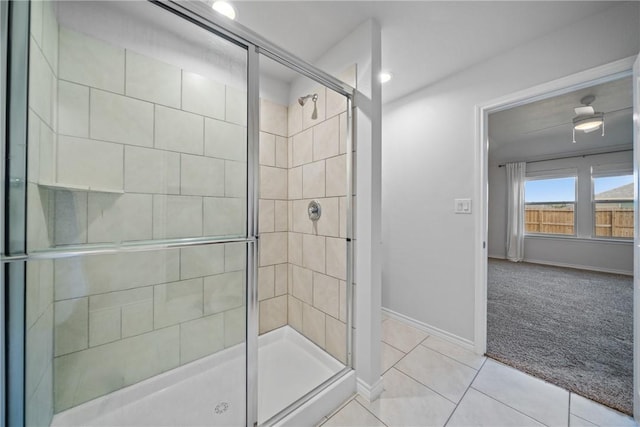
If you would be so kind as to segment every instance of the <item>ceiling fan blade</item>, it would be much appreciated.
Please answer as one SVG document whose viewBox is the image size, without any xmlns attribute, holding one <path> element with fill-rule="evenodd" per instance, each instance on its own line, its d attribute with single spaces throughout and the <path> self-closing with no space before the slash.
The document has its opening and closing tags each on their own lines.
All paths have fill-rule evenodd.
<svg viewBox="0 0 640 427">
<path fill-rule="evenodd" d="M 574 108 L 575 113 L 579 116 L 582 115 L 590 115 L 595 113 L 595 111 L 593 107 L 589 106 L 584 106 L 582 107 L 578 107 Z"/>
</svg>

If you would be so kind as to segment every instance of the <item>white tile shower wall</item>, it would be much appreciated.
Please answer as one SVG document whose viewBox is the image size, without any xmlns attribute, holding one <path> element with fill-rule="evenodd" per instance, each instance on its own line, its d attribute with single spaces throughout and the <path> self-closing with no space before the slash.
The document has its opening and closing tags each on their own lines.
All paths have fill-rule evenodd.
<svg viewBox="0 0 640 427">
<path fill-rule="evenodd" d="M 97 255 L 56 260 L 53 268 L 55 276 L 55 386 L 55 412 L 72 407 L 91 399 L 244 341 L 245 294 L 244 244 L 227 244 L 158 251 L 108 255 Z M 153 359 L 147 366 L 141 358 Z M 126 346 L 135 346 L 135 352 Z"/>
<path fill-rule="evenodd" d="M 49 246 L 53 236 L 48 219 L 52 197 L 51 191 L 36 185 L 41 179 L 53 181 L 53 155 L 55 148 L 58 117 L 58 81 L 57 77 L 58 63 L 58 26 L 52 2 L 32 1 L 30 13 L 30 45 L 29 78 L 28 149 L 27 156 L 30 167 L 27 176 L 27 191 L 28 203 L 34 208 L 27 213 L 27 249 Z M 50 425 L 54 410 L 53 377 L 54 337 L 54 289 L 52 261 L 30 261 L 26 267 L 26 303 L 25 418 L 25 425 Z"/>
<path fill-rule="evenodd" d="M 258 287 L 259 307 L 259 333 L 261 334 L 286 325 L 288 317 L 287 311 L 288 253 L 288 182 L 287 123 L 287 107 L 262 99 L 260 105 L 260 183 L 259 198 L 260 267 L 258 273 L 259 283 Z"/>
<path fill-rule="evenodd" d="M 288 184 L 289 214 L 288 252 L 289 274 L 288 299 L 288 324 L 293 327 L 342 362 L 346 361 L 346 249 L 345 243 L 346 231 L 346 98 L 325 88 L 317 88 L 312 92 L 318 94 L 318 119 L 312 120 L 313 102 L 308 102 L 303 108 L 296 103 L 290 104 L 287 114 L 288 118 L 289 168 L 287 176 Z M 316 198 L 322 206 L 322 216 L 316 223 L 309 220 L 307 210 L 308 203 Z"/>
<path fill-rule="evenodd" d="M 85 37 L 74 31 L 61 27 L 59 33 L 59 79 L 75 82 L 86 86 L 124 95 L 125 73 L 125 50 L 91 37 Z"/>
<path fill-rule="evenodd" d="M 46 6 L 38 3 L 32 10 L 41 23 L 32 27 L 32 45 L 29 164 L 38 168 L 30 174 L 30 248 L 41 249 L 56 245 L 103 243 L 172 238 L 241 235 L 245 234 L 246 148 L 246 92 L 121 47 L 63 28 L 50 34 L 57 43 L 38 44 L 50 26 L 43 17 Z M 245 246 L 238 243 L 146 252 L 138 252 L 59 259 L 30 272 L 28 279 L 29 315 L 34 337 L 28 344 L 36 349 L 29 375 L 32 398 L 42 400 L 43 382 L 49 381 L 49 405 L 34 412 L 32 419 L 41 420 L 67 408 L 244 341 Z M 274 244 L 284 240 L 284 253 L 274 271 L 274 293 L 286 295 L 286 238 L 276 237 Z M 279 212 L 287 202 L 286 171 L 273 191 L 280 197 Z M 274 146 L 274 160 L 282 166 L 286 140 L 286 131 Z M 51 58 L 50 51 L 58 52 L 57 39 L 61 59 Z"/>
<path fill-rule="evenodd" d="M 231 235 L 244 233 L 245 207 L 241 200 L 246 192 L 246 93 L 144 55 L 97 40 L 89 36 L 62 28 L 60 32 L 60 137 L 52 151 L 57 161 L 47 183 L 70 188 L 89 188 L 93 190 L 127 194 L 114 197 L 111 206 L 104 204 L 108 198 L 89 197 L 87 226 L 65 227 L 56 244 L 99 243 L 112 236 L 113 241 L 141 240 L 149 238 L 149 227 L 153 238 L 199 237 L 212 234 Z M 108 57 L 110 66 L 116 63 L 122 72 L 104 72 L 110 68 L 94 66 Z M 135 218 L 141 227 L 128 226 L 135 203 L 141 208 Z M 83 205 L 79 205 L 65 210 L 69 212 L 83 210 Z M 153 195 L 150 217 L 148 207 L 149 195 Z M 117 198 L 129 196 L 127 202 L 119 202 Z M 233 219 L 220 222 L 223 215 Z M 45 150 L 40 137 L 41 153 Z M 75 229 L 77 236 L 68 235 Z"/>
</svg>

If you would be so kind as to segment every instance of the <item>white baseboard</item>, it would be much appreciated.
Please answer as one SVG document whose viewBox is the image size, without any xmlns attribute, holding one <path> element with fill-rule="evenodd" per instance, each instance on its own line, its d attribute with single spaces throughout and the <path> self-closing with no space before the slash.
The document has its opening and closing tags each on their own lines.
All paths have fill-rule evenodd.
<svg viewBox="0 0 640 427">
<path fill-rule="evenodd" d="M 357 390 L 358 394 L 359 394 L 370 402 L 375 401 L 382 393 L 384 391 L 383 386 L 383 382 L 382 378 L 379 378 L 374 385 L 370 385 L 366 383 L 360 379 L 357 380 Z"/>
<path fill-rule="evenodd" d="M 475 352 L 475 346 L 473 341 L 463 338 L 451 333 L 412 318 L 384 307 L 381 310 L 390 317 L 406 323 L 411 326 L 421 330 L 431 335 L 433 335 L 443 339 L 467 349 Z"/>
<path fill-rule="evenodd" d="M 561 267 L 571 268 L 592 271 L 609 273 L 626 275 L 633 276 L 633 270 L 622 270 L 603 268 L 584 265 L 557 262 L 545 260 L 540 260 L 525 258 L 523 262 L 538 264 Z M 488 258 L 498 259 L 502 260 L 506 260 L 506 256 L 488 254 Z"/>
<path fill-rule="evenodd" d="M 625 270 L 610 269 L 606 268 L 601 268 L 576 264 L 565 263 L 553 262 L 542 260 L 538 260 L 525 258 L 523 262 L 538 264 L 576 269 L 592 271 L 609 273 L 633 276 L 633 271 Z"/>
</svg>

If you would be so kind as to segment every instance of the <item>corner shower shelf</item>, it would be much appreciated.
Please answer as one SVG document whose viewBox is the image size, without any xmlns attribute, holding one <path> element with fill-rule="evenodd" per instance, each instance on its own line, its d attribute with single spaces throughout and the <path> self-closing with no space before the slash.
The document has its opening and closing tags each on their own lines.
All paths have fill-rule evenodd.
<svg viewBox="0 0 640 427">
<path fill-rule="evenodd" d="M 103 188 L 99 187 L 94 187 L 82 185 L 71 184 L 57 183 L 43 182 L 39 182 L 38 185 L 47 188 L 55 190 L 65 190 L 76 191 L 95 192 L 103 193 L 120 194 L 124 194 L 124 190 L 122 189 Z"/>
</svg>

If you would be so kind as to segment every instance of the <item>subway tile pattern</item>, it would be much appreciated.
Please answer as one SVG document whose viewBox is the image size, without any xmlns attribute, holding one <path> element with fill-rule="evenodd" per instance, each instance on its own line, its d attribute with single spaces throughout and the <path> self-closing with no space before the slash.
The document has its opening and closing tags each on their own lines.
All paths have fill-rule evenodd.
<svg viewBox="0 0 640 427">
<path fill-rule="evenodd" d="M 38 249 L 65 244 L 97 243 L 217 235 L 240 235 L 244 233 L 245 204 L 241 201 L 246 195 L 246 91 L 226 86 L 209 78 L 124 48 L 116 46 L 66 28 L 56 28 L 54 38 L 59 41 L 60 60 L 51 60 L 46 47 L 32 49 L 30 105 L 34 119 L 30 135 L 30 167 L 33 183 L 78 191 L 112 193 L 114 197 L 90 197 L 83 205 L 57 206 L 72 200 L 54 197 L 54 211 L 44 210 L 47 220 L 64 228 L 52 227 L 55 240 L 40 239 Z M 82 212 L 74 224 L 61 224 L 54 213 Z M 286 201 L 286 169 L 273 190 Z M 46 20 L 42 11 L 42 26 L 34 31 L 41 39 Z M 274 119 L 286 117 L 286 107 L 271 115 Z M 233 218 L 219 223 L 220 218 L 228 215 Z M 275 167 L 275 141 L 272 162 Z M 287 128 L 282 123 L 275 128 Z M 130 222 L 135 216 L 135 228 Z"/>
<path fill-rule="evenodd" d="M 29 250 L 45 249 L 52 246 L 211 236 L 235 236 L 245 234 L 246 202 L 246 92 L 147 56 L 65 28 L 59 28 L 50 2 L 32 2 L 29 119 Z M 83 256 L 34 262 L 27 267 L 27 425 L 48 425 L 52 414 L 245 341 L 245 244 L 226 244 L 144 252 Z M 279 184 L 273 187 L 278 199 L 277 211 L 287 213 L 286 107 L 271 115 L 279 123 L 270 130 L 279 130 L 270 167 L 281 167 Z M 285 247 L 284 254 L 272 257 L 281 264 L 272 266 L 274 307 L 281 316 L 270 323 L 278 326 L 287 316 L 286 228 L 280 218 L 275 244 Z"/>
<path fill-rule="evenodd" d="M 311 93 L 318 93 L 317 107 L 318 119 L 312 120 L 313 102 L 309 101 L 302 108 L 296 101 L 288 106 L 288 170 L 287 174 L 289 207 L 288 248 L 289 278 L 288 323 L 342 362 L 346 362 L 346 196 L 347 192 L 346 169 L 346 99 L 328 89 L 317 87 Z M 307 209 L 309 202 L 314 199 L 319 201 L 322 207 L 322 216 L 316 223 L 309 219 Z"/>
<path fill-rule="evenodd" d="M 258 277 L 259 317 L 259 334 L 265 333 L 288 324 L 288 316 L 289 302 L 287 294 L 290 271 L 288 267 L 288 227 L 289 221 L 288 198 L 288 172 L 287 127 L 288 114 L 287 107 L 264 99 L 260 101 L 259 174 L 259 218 L 258 227 L 260 235 L 260 253 Z"/>
<path fill-rule="evenodd" d="M 296 102 L 286 108 L 265 100 L 261 100 L 260 167 L 260 214 L 259 221 L 261 252 L 259 276 L 260 328 L 261 333 L 289 324 L 342 362 L 346 362 L 346 247 L 344 239 L 346 235 L 346 102 L 343 97 L 323 88 L 315 88 L 312 93 L 318 93 L 318 118 L 312 121 L 313 104 L 310 100 L 303 108 Z M 314 223 L 308 218 L 307 209 L 309 200 L 318 199 L 324 209 L 320 220 Z"/>
<path fill-rule="evenodd" d="M 30 250 L 58 245 L 87 244 L 190 237 L 243 235 L 246 231 L 246 92 L 141 54 L 58 26 L 47 4 L 34 1 L 32 25 L 30 123 L 30 204 L 43 206 L 30 217 Z M 49 402 L 27 414 L 37 424 L 45 424 L 52 414 L 244 341 L 245 247 L 226 245 L 60 259 L 28 271 L 28 295 L 34 306 L 27 315 L 31 323 L 29 371 L 29 399 Z M 259 304 L 260 334 L 290 324 L 338 359 L 346 362 L 346 286 L 345 281 L 346 179 L 345 99 L 318 87 L 318 119 L 311 119 L 313 104 L 284 106 L 261 99 L 260 148 L 260 239 Z M 325 208 L 322 219 L 312 224 L 306 215 L 307 203 L 317 197 Z"/>
<path fill-rule="evenodd" d="M 245 295 L 245 245 L 233 244 L 190 247 L 160 251 L 86 256 L 54 260 L 49 268 L 46 263 L 30 275 L 29 288 L 34 300 L 49 292 L 54 301 L 55 353 L 53 372 L 56 381 L 55 408 L 58 412 L 167 370 L 195 360 L 244 341 Z M 148 357 L 156 352 L 163 353 L 160 359 L 142 367 L 140 357 Z M 97 372 L 89 372 L 91 365 L 101 365 Z M 140 353 L 127 350 L 127 344 Z M 79 371 L 72 368 L 77 363 Z"/>
</svg>

